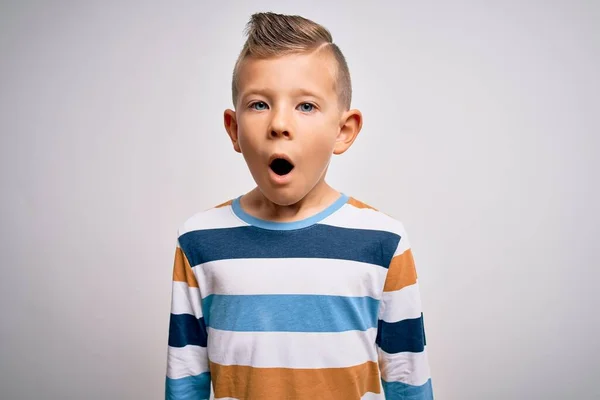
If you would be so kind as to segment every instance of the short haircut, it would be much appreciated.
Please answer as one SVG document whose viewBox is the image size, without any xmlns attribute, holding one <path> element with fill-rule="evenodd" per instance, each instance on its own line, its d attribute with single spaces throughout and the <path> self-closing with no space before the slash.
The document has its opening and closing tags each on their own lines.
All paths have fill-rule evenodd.
<svg viewBox="0 0 600 400">
<path fill-rule="evenodd" d="M 240 65 L 245 58 L 252 57 L 259 59 L 281 56 L 288 54 L 307 52 L 318 49 L 330 51 L 337 64 L 337 72 L 335 77 L 335 87 L 340 105 L 347 110 L 350 108 L 352 93 L 351 80 L 348 66 L 345 58 L 338 46 L 334 44 L 330 32 L 323 26 L 303 17 L 296 15 L 286 15 L 269 12 L 257 13 L 252 15 L 246 27 L 247 39 L 235 64 L 232 80 L 232 99 L 235 107 L 238 99 L 238 76 Z"/>
</svg>

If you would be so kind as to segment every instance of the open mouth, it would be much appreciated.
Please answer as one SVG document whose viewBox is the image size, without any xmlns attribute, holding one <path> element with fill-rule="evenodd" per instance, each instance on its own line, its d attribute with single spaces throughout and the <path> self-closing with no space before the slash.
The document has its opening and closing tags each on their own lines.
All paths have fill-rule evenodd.
<svg viewBox="0 0 600 400">
<path fill-rule="evenodd" d="M 270 164 L 269 166 L 274 173 L 280 176 L 286 175 L 291 172 L 294 167 L 294 166 L 289 160 L 282 158 L 275 158 Z"/>
</svg>

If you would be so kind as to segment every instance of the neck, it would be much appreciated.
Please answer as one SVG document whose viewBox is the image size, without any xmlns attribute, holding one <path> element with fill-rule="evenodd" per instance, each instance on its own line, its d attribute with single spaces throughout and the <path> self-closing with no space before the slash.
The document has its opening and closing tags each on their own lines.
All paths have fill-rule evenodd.
<svg viewBox="0 0 600 400">
<path fill-rule="evenodd" d="M 289 205 L 281 205 L 271 202 L 257 187 L 245 195 L 241 199 L 241 205 L 248 214 L 261 219 L 279 222 L 293 222 L 307 218 L 323 210 L 337 199 L 341 194 L 322 180 L 304 197 L 296 203 Z"/>
</svg>

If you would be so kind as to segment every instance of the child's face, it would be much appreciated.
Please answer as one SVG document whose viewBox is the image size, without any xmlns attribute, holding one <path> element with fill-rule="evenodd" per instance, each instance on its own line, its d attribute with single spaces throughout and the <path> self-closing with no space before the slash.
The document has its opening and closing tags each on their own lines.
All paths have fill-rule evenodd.
<svg viewBox="0 0 600 400">
<path fill-rule="evenodd" d="M 341 154 L 349 148 L 361 127 L 362 119 L 358 110 L 342 111 L 335 86 L 335 60 L 328 54 L 314 52 L 282 56 L 277 58 L 263 59 L 248 58 L 244 60 L 238 75 L 238 98 L 235 112 L 229 109 L 225 113 L 225 126 L 232 140 L 235 150 L 242 153 L 254 179 L 264 195 L 278 205 L 290 205 L 299 201 L 323 180 L 332 154 Z M 291 164 L 280 160 L 273 163 L 276 158 L 283 158 Z"/>
</svg>

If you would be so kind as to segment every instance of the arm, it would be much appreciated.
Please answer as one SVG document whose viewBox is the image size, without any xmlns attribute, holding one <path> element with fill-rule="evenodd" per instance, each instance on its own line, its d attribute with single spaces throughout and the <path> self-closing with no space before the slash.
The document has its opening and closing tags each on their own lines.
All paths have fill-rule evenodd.
<svg viewBox="0 0 600 400">
<path fill-rule="evenodd" d="M 382 382 L 386 400 L 433 400 L 433 394 L 426 348 L 426 343 L 421 302 L 415 266 L 413 256 L 406 236 L 403 232 L 396 251 L 389 265 L 383 292 L 379 315 L 377 341 Z"/>
<path fill-rule="evenodd" d="M 165 390 L 165 400 L 198 400 L 209 399 L 210 394 L 211 380 L 207 351 L 207 332 L 202 312 L 200 289 L 196 278 L 185 254 L 178 243 L 175 254 L 173 272 L 171 308 L 168 338 L 167 367 Z"/>
</svg>

